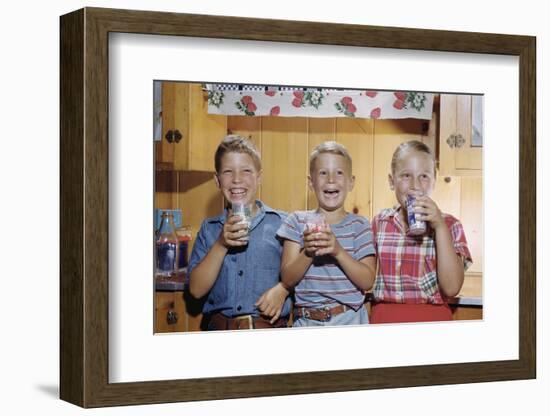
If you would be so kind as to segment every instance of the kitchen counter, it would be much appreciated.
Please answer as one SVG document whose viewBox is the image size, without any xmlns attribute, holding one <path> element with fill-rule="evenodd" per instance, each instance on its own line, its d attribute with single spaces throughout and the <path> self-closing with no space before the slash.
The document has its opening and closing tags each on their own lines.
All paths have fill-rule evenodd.
<svg viewBox="0 0 550 416">
<path fill-rule="evenodd" d="M 185 286 L 187 283 L 187 269 L 181 269 L 175 277 L 166 278 L 157 276 L 155 279 L 155 291 L 168 292 L 184 291 Z"/>
</svg>

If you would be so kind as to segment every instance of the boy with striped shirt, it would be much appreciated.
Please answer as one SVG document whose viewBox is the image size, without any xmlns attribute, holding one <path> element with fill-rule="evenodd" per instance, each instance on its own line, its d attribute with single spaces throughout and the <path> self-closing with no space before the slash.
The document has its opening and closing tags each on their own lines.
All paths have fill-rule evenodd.
<svg viewBox="0 0 550 416">
<path fill-rule="evenodd" d="M 345 147 L 338 143 L 331 141 L 319 144 L 310 155 L 310 172 L 308 176 L 309 187 L 317 196 L 318 208 L 314 211 L 297 211 L 288 216 L 276 233 L 284 242 L 281 264 L 281 282 L 288 290 L 295 288 L 294 326 L 324 326 L 358 324 L 368 324 L 368 316 L 364 306 L 364 293 L 372 287 L 375 276 L 375 254 L 371 227 L 367 218 L 344 211 L 344 203 L 348 192 L 352 190 L 355 178 L 352 174 L 352 161 Z M 324 215 L 325 223 L 315 228 L 307 227 L 308 217 L 314 213 Z"/>
</svg>

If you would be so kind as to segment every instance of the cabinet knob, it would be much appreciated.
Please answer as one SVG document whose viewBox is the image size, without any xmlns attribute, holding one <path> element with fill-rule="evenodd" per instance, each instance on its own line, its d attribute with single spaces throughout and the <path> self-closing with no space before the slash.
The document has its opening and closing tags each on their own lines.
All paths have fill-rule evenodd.
<svg viewBox="0 0 550 416">
<path fill-rule="evenodd" d="M 177 129 L 175 130 L 168 130 L 165 136 L 166 140 L 170 143 L 174 143 L 172 142 L 178 143 L 182 139 L 182 135 Z"/>
<path fill-rule="evenodd" d="M 174 311 L 168 311 L 167 314 L 166 320 L 169 325 L 175 325 L 178 321 L 178 314 Z"/>
<path fill-rule="evenodd" d="M 447 139 L 446 141 L 450 148 L 459 148 L 461 147 L 465 144 L 466 140 L 464 138 L 461 134 L 451 134 Z"/>
</svg>

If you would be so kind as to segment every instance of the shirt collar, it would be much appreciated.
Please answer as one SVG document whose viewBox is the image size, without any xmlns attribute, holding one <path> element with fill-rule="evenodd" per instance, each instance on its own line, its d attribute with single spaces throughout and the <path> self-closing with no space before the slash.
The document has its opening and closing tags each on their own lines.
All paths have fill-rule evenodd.
<svg viewBox="0 0 550 416">
<path fill-rule="evenodd" d="M 266 213 L 275 214 L 280 217 L 281 213 L 265 204 L 259 200 L 254 201 L 259 209 L 259 212 L 255 215 L 252 221 L 251 228 L 253 228 L 259 223 Z M 210 218 L 205 221 L 212 223 L 219 223 L 224 224 L 227 216 L 228 212 L 227 208 L 225 208 L 223 214 L 219 215 L 220 216 Z"/>
<path fill-rule="evenodd" d="M 400 229 L 404 230 L 404 223 L 403 225 L 398 214 L 401 208 L 400 204 L 396 204 L 391 208 L 384 210 L 381 214 L 379 220 L 384 221 L 390 222 L 392 223 Z"/>
<path fill-rule="evenodd" d="M 398 218 L 398 212 L 401 207 L 398 203 L 391 208 L 386 209 L 381 212 L 380 216 L 380 220 L 384 220 L 389 221 L 393 219 L 394 218 Z"/>
</svg>

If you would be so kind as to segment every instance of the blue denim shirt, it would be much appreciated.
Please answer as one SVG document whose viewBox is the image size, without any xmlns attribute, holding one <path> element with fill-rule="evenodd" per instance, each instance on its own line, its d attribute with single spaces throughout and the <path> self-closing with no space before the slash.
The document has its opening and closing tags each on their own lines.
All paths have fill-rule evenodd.
<svg viewBox="0 0 550 416">
<path fill-rule="evenodd" d="M 258 317 L 259 312 L 254 304 L 264 292 L 277 284 L 280 280 L 280 265 L 282 250 L 282 243 L 275 234 L 286 216 L 283 212 L 274 210 L 261 202 L 256 200 L 259 210 L 252 220 L 250 233 L 249 243 L 243 247 L 229 249 L 225 257 L 216 281 L 209 293 L 203 308 L 203 314 L 219 312 L 228 317 L 250 314 Z M 187 269 L 189 274 L 201 262 L 220 235 L 227 215 L 226 210 L 223 215 L 204 220 L 198 233 Z M 291 308 L 291 301 L 288 297 L 285 302 L 281 316 L 288 316 Z"/>
</svg>

